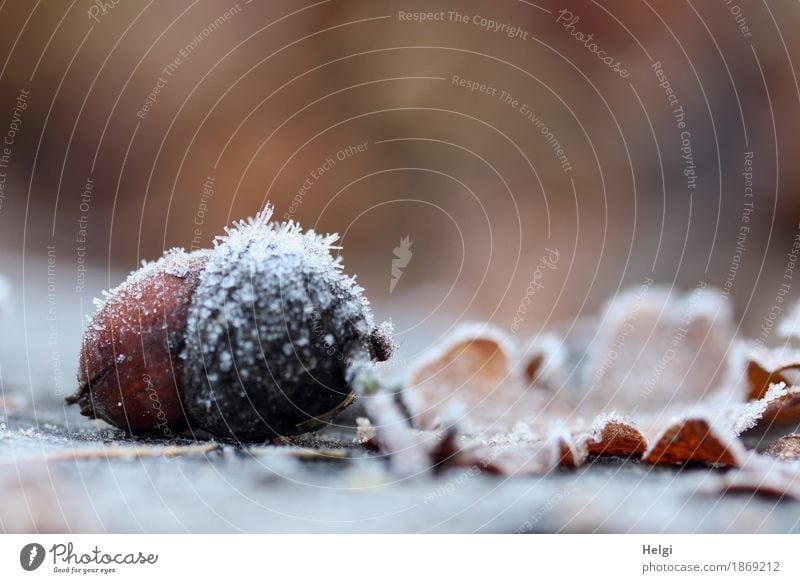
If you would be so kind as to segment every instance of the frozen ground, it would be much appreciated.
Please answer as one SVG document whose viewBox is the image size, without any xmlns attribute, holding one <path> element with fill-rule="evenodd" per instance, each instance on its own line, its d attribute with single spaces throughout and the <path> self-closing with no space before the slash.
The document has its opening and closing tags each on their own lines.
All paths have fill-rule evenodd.
<svg viewBox="0 0 800 583">
<path fill-rule="evenodd" d="M 474 469 L 427 475 L 397 482 L 387 472 L 384 458 L 353 443 L 346 432 L 303 441 L 300 447 L 263 446 L 244 449 L 212 442 L 159 443 L 134 440 L 100 422 L 90 422 L 62 406 L 63 393 L 71 392 L 83 310 L 90 310 L 91 298 L 72 294 L 67 284 L 58 283 L 55 318 L 49 319 L 46 265 L 28 262 L 24 288 L 20 278 L 11 277 L 10 302 L 0 312 L 0 531 L 16 532 L 606 532 L 800 532 L 800 503 L 746 494 L 721 495 L 715 486 L 722 471 L 699 466 L 680 469 L 647 466 L 615 459 L 596 460 L 578 470 L 561 470 L 543 477 L 504 478 L 486 475 Z M 21 274 L 21 266 L 8 259 L 0 262 L 0 273 Z M 93 282 L 98 289 L 108 282 Z"/>
</svg>

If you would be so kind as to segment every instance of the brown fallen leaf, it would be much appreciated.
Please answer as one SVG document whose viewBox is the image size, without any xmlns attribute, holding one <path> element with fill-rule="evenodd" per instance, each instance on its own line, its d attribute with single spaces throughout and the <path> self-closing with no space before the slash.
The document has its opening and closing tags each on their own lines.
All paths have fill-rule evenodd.
<svg viewBox="0 0 800 583">
<path fill-rule="evenodd" d="M 777 460 L 771 457 L 757 454 L 751 454 L 742 467 L 731 471 L 717 478 L 716 482 L 711 485 L 710 490 L 713 494 L 719 491 L 735 493 L 755 494 L 783 499 L 788 498 L 800 501 L 800 462 L 789 462 Z"/>
<path fill-rule="evenodd" d="M 738 466 L 747 458 L 747 451 L 733 433 L 718 430 L 710 420 L 699 418 L 690 418 L 677 421 L 665 429 L 652 442 L 642 459 L 646 462 L 656 464 L 673 464 L 692 461 L 731 466 Z"/>
<path fill-rule="evenodd" d="M 377 436 L 377 430 L 368 418 L 362 417 L 358 417 L 356 420 L 357 431 L 353 442 L 359 445 L 364 445 L 372 447 L 378 447 Z"/>
<path fill-rule="evenodd" d="M 544 334 L 531 340 L 522 352 L 522 362 L 525 384 L 529 387 L 536 386 L 553 390 L 559 390 L 564 384 L 568 355 L 563 339 L 554 334 Z"/>
<path fill-rule="evenodd" d="M 361 397 L 370 424 L 374 425 L 376 441 L 380 451 L 388 457 L 391 470 L 397 476 L 407 478 L 422 474 L 432 467 L 432 454 L 440 439 L 437 433 L 433 432 L 418 431 L 411 427 L 410 423 L 399 407 L 394 394 L 386 392 L 380 392 Z"/>
<path fill-rule="evenodd" d="M 575 439 L 570 432 L 563 428 L 560 430 L 554 429 L 546 440 L 530 439 L 530 435 L 500 434 L 483 442 L 461 435 L 455 430 L 450 430 L 444 434 L 435 449 L 435 466 L 438 472 L 453 467 L 469 468 L 474 471 L 483 471 L 490 474 L 513 475 L 543 474 L 560 465 L 577 466 L 584 462 L 588 454 L 584 443 Z"/>
<path fill-rule="evenodd" d="M 632 425 L 616 418 L 610 418 L 602 416 L 591 429 L 586 439 L 586 445 L 589 454 L 595 456 L 625 456 L 639 458 L 647 448 L 647 441 L 640 431 Z"/>
<path fill-rule="evenodd" d="M 758 348 L 746 347 L 746 379 L 749 399 L 760 399 L 765 396 L 770 386 L 783 383 L 787 386 L 800 385 L 800 351 L 785 346 L 777 348 Z M 764 421 L 790 422 L 800 420 L 800 401 L 785 402 L 779 407 L 774 407 L 764 413 Z"/>
<path fill-rule="evenodd" d="M 762 453 L 767 456 L 784 461 L 796 461 L 800 460 L 800 435 L 796 434 L 791 434 L 780 438 L 768 446 Z"/>
<path fill-rule="evenodd" d="M 403 398 L 415 427 L 425 430 L 436 430 L 442 427 L 444 419 L 457 420 L 464 431 L 470 433 L 509 431 L 520 421 L 535 423 L 542 413 L 551 409 L 551 393 L 530 385 L 523 373 L 527 372 L 514 365 L 520 364 L 518 350 L 513 340 L 494 327 L 486 325 L 466 325 L 460 327 L 438 347 L 415 366 Z M 544 364 L 538 361 L 534 369 L 529 371 L 533 376 Z"/>
<path fill-rule="evenodd" d="M 641 458 L 647 463 L 678 464 L 690 461 L 729 466 L 740 466 L 749 454 L 737 436 L 766 419 L 800 405 L 800 389 L 788 385 L 787 370 L 776 369 L 781 376 L 770 377 L 756 392 L 742 357 L 744 344 L 734 336 L 730 306 L 724 297 L 703 285 L 681 298 L 666 290 L 644 285 L 611 301 L 595 325 L 596 335 L 584 353 L 569 355 L 570 346 L 557 336 L 549 334 L 544 341 L 531 341 L 524 350 L 494 326 L 475 324 L 460 327 L 413 366 L 401 398 L 412 425 L 391 424 L 403 430 L 393 437 L 376 423 L 376 438 L 382 451 L 391 457 L 400 451 L 415 451 L 415 468 L 433 464 L 431 456 L 445 433 L 453 445 L 447 464 L 473 466 L 506 474 L 544 473 L 560 465 L 581 465 L 590 454 Z M 404 415 L 394 402 L 390 418 L 399 419 Z M 568 362 L 578 363 L 573 370 L 567 370 Z"/>
<path fill-rule="evenodd" d="M 597 324 L 597 338 L 590 348 L 586 372 L 585 407 L 595 414 L 615 410 L 626 413 L 636 413 L 641 416 L 666 414 L 664 419 L 671 417 L 671 410 L 697 405 L 720 391 L 725 371 L 726 355 L 734 339 L 730 305 L 717 293 L 702 286 L 683 296 L 677 296 L 673 291 L 650 286 L 642 287 L 622 293 L 607 305 Z"/>
</svg>

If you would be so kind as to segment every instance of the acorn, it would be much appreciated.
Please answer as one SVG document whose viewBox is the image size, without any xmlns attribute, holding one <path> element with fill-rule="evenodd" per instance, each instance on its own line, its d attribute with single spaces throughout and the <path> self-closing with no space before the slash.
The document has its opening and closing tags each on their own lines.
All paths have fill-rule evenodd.
<svg viewBox="0 0 800 583">
<path fill-rule="evenodd" d="M 311 230 L 304 232 L 296 222 L 271 223 L 271 205 L 251 219 L 238 222 L 215 240 L 213 249 L 189 252 L 176 248 L 131 274 L 125 283 L 107 293 L 86 329 L 80 354 L 79 389 L 66 402 L 79 404 L 83 416 L 99 418 L 131 432 L 168 436 L 187 429 L 202 429 L 218 437 L 250 442 L 318 430 L 353 402 L 360 378 L 368 378 L 373 360 L 388 360 L 394 348 L 390 325 L 375 326 L 369 304 L 355 278 L 343 274 L 341 256 L 332 257 L 337 235 L 320 235 Z"/>
</svg>

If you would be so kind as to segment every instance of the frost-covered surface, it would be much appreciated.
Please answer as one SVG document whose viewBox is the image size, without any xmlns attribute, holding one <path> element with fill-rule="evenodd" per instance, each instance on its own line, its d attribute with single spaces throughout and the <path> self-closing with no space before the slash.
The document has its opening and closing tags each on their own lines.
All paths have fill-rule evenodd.
<svg viewBox="0 0 800 583">
<path fill-rule="evenodd" d="M 95 452 L 133 445 L 129 439 L 108 428 L 86 428 L 88 422 L 73 415 L 67 428 L 45 421 L 41 430 L 30 429 L 30 422 L 14 418 L 0 440 L 1 530 L 11 532 L 425 532 L 799 532 L 800 503 L 744 493 L 720 495 L 722 484 L 734 479 L 731 474 L 702 467 L 678 470 L 613 459 L 595 460 L 581 468 L 535 477 L 497 477 L 472 467 L 398 481 L 380 455 L 336 441 L 322 445 L 347 450 L 345 458 L 312 459 L 302 456 L 275 454 L 275 449 L 253 452 L 229 446 L 173 457 L 85 456 L 77 460 L 63 454 L 77 450 Z M 768 477 L 770 482 L 786 479 L 784 470 Z M 140 447 L 158 448 L 162 445 L 135 440 Z M 44 417 L 58 418 L 62 413 L 54 410 Z"/>
<path fill-rule="evenodd" d="M 348 434 L 307 442 L 308 447 L 346 449 L 347 459 L 305 459 L 262 452 L 257 455 L 229 446 L 174 457 L 95 454 L 117 447 L 165 448 L 164 443 L 129 438 L 104 423 L 83 419 L 75 408 L 63 408 L 63 393 L 71 391 L 83 318 L 77 297 L 72 305 L 67 296 L 59 297 L 59 347 L 67 377 L 62 386 L 54 380 L 46 315 L 34 309 L 47 299 L 44 264 L 38 270 L 31 259 L 27 292 L 30 303 L 26 326 L 21 305 L 15 304 L 8 319 L 0 319 L 0 360 L 3 396 L 0 408 L 0 532 L 516 532 L 799 532 L 800 503 L 752 494 L 749 489 L 764 478 L 736 473 L 745 492 L 720 494 L 721 481 L 733 472 L 699 466 L 684 469 L 647 465 L 634 461 L 590 458 L 583 467 L 559 469 L 544 476 L 499 477 L 469 466 L 397 480 L 385 458 L 369 445 L 350 447 Z M 344 413 L 341 423 L 364 414 L 363 401 Z M 786 470 L 783 466 L 767 479 L 784 483 Z M 784 426 L 762 441 L 766 443 L 792 430 Z M 106 275 L 92 283 L 97 291 L 108 284 Z M 177 446 L 192 446 L 191 442 L 177 440 Z M 761 441 L 758 435 L 746 439 Z"/>
</svg>

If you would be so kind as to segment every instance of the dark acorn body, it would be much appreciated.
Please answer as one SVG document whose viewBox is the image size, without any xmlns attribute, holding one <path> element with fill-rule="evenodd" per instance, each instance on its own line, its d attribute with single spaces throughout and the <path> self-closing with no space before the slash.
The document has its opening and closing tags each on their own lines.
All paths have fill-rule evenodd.
<svg viewBox="0 0 800 583">
<path fill-rule="evenodd" d="M 265 225 L 263 218 L 238 225 L 214 250 L 193 299 L 189 313 L 185 357 L 185 379 L 192 392 L 186 408 L 199 425 L 215 435 L 250 440 L 302 433 L 319 427 L 352 402 L 353 393 L 349 383 L 360 365 L 371 360 L 372 316 L 355 280 L 344 275 L 329 254 L 332 239 L 300 231 L 295 225 Z"/>
<path fill-rule="evenodd" d="M 277 253 L 258 262 L 249 262 L 246 252 L 231 262 L 226 255 L 217 256 L 211 262 L 192 303 L 189 319 L 185 372 L 188 382 L 194 389 L 193 397 L 187 404 L 190 415 L 211 433 L 247 440 L 302 433 L 318 427 L 352 400 L 352 391 L 348 384 L 347 367 L 358 354 L 368 360 L 370 326 L 363 313 L 345 314 L 342 308 L 358 301 L 354 294 L 341 287 L 332 289 L 326 275 L 305 264 L 305 259 L 300 253 Z M 239 273 L 249 282 L 243 287 L 226 288 L 219 283 L 232 273 Z"/>
</svg>

